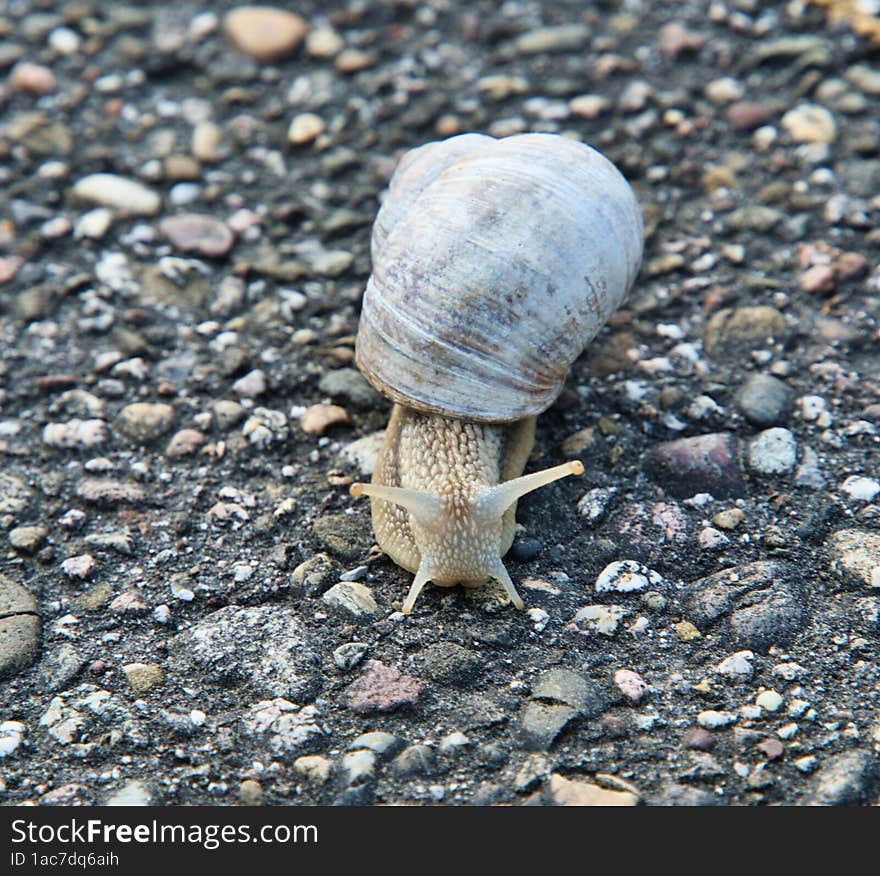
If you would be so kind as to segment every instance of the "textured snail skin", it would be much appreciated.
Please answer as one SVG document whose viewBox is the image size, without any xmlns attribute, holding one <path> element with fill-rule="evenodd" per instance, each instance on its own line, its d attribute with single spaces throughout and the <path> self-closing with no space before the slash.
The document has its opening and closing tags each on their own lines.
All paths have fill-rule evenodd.
<svg viewBox="0 0 880 876">
<path fill-rule="evenodd" d="M 478 586 L 493 578 L 501 583 L 512 603 L 521 610 L 524 606 L 501 560 L 514 541 L 516 503 L 520 496 L 564 476 L 583 473 L 582 463 L 574 461 L 523 477 L 519 477 L 534 443 L 535 417 L 529 417 L 512 424 L 484 424 L 425 414 L 395 404 L 371 484 L 352 484 L 351 495 L 370 495 L 373 524 L 379 545 L 398 565 L 417 574 L 402 609 L 409 614 L 424 584 Z"/>
<path fill-rule="evenodd" d="M 351 485 L 352 496 L 370 495 L 373 525 L 380 547 L 398 564 L 416 575 L 402 608 L 407 615 L 425 584 L 479 586 L 495 578 L 518 609 L 524 606 L 501 560 L 514 541 L 516 501 L 530 491 L 584 469 L 576 460 L 525 476 L 521 475 L 534 442 L 535 419 L 560 393 L 569 367 L 626 295 L 638 271 L 644 242 L 641 215 L 633 191 L 611 162 L 590 147 L 556 135 L 529 134 L 500 139 L 469 133 L 413 150 L 402 158 L 372 231 L 373 270 L 365 293 L 356 346 L 356 362 L 367 379 L 395 403 L 371 483 Z"/>
</svg>

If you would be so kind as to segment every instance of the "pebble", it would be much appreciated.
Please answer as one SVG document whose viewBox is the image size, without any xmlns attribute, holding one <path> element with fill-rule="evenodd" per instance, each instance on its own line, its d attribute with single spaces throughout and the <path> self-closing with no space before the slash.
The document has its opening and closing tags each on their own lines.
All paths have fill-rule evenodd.
<svg viewBox="0 0 880 876">
<path fill-rule="evenodd" d="M 781 706 L 783 702 L 783 697 L 777 692 L 773 690 L 765 690 L 756 697 L 755 704 L 759 706 L 764 710 L 768 712 L 776 712 Z"/>
<path fill-rule="evenodd" d="M 528 55 L 545 53 L 575 51 L 581 49 L 586 43 L 590 36 L 590 29 L 584 24 L 567 24 L 563 25 L 536 28 L 519 35 L 516 39 L 514 44 L 517 52 L 522 55 Z"/>
<path fill-rule="evenodd" d="M 80 34 L 68 27 L 57 27 L 50 32 L 47 41 L 50 48 L 62 55 L 74 55 L 79 51 L 81 44 Z"/>
<path fill-rule="evenodd" d="M 265 743 L 271 752 L 278 754 L 286 754 L 317 745 L 326 732 L 320 723 L 320 712 L 316 706 L 312 705 L 301 706 L 282 697 L 277 697 L 273 699 L 261 701 L 250 706 L 241 717 L 241 723 L 245 734 Z"/>
<path fill-rule="evenodd" d="M 697 720 L 699 726 L 707 730 L 714 730 L 723 728 L 734 724 L 739 719 L 735 713 L 725 711 L 709 710 L 705 710 L 698 713 Z"/>
<path fill-rule="evenodd" d="M 211 121 L 201 121 L 194 127 L 191 139 L 191 150 L 194 157 L 201 162 L 212 163 L 218 161 L 222 157 L 221 146 L 223 139 L 222 129 L 215 123 Z"/>
<path fill-rule="evenodd" d="M 729 106 L 725 112 L 725 116 L 735 131 L 748 132 L 767 125 L 771 118 L 770 110 L 762 104 L 749 101 L 737 101 Z"/>
<path fill-rule="evenodd" d="M 381 397 L 377 392 L 355 368 L 341 368 L 328 371 L 320 378 L 318 385 L 319 390 L 329 396 L 336 398 L 344 398 L 356 405 L 366 408 L 373 408 L 379 401 Z"/>
<path fill-rule="evenodd" d="M 124 503 L 136 504 L 144 500 L 144 490 L 140 485 L 111 479 L 95 478 L 85 478 L 78 483 L 76 489 L 76 495 L 85 501 L 100 506 L 113 506 Z"/>
<path fill-rule="evenodd" d="M 25 588 L 0 573 L 0 680 L 13 676 L 30 666 L 39 657 L 41 624 L 36 600 Z"/>
<path fill-rule="evenodd" d="M 332 770 L 332 762 L 328 759 L 320 755 L 306 755 L 295 758 L 292 765 L 294 770 L 300 777 L 313 784 L 318 785 L 324 784 L 329 778 Z"/>
<path fill-rule="evenodd" d="M 336 58 L 334 64 L 335 70 L 341 74 L 348 75 L 363 71 L 373 66 L 376 62 L 376 56 L 369 52 L 357 48 L 351 47 L 343 50 Z"/>
<path fill-rule="evenodd" d="M 326 277 L 338 277 L 345 273 L 353 263 L 353 254 L 345 250 L 319 250 L 308 257 L 311 268 L 318 275 Z"/>
<path fill-rule="evenodd" d="M 289 427 L 287 415 L 282 411 L 273 410 L 262 407 L 256 407 L 249 418 L 244 423 L 241 432 L 251 445 L 263 448 L 286 441 L 289 434 Z"/>
<path fill-rule="evenodd" d="M 140 695 L 148 692 L 162 683 L 164 676 L 163 668 L 157 664 L 130 663 L 123 666 L 122 669 L 134 693 Z"/>
<path fill-rule="evenodd" d="M 103 238 L 111 226 L 114 214 L 111 209 L 104 207 L 97 207 L 83 214 L 75 223 L 73 231 L 75 239 L 90 239 L 99 240 Z"/>
<path fill-rule="evenodd" d="M 250 606 L 229 605 L 205 615 L 190 627 L 178 633 L 168 643 L 169 673 L 177 676 L 198 678 L 200 687 L 222 691 L 233 687 L 250 692 L 257 697 L 288 698 L 296 702 L 312 701 L 323 685 L 321 670 L 311 658 L 318 646 L 295 609 L 282 604 Z M 218 655 L 236 654 L 235 661 L 218 659 Z"/>
<path fill-rule="evenodd" d="M 723 432 L 683 438 L 661 443 L 650 452 L 646 461 L 646 465 L 651 476 L 676 498 L 686 498 L 699 493 L 708 493 L 718 499 L 739 497 L 745 495 L 745 485 L 739 461 L 739 440 L 731 433 Z"/>
<path fill-rule="evenodd" d="M 185 213 L 167 217 L 160 222 L 159 231 L 171 244 L 179 252 L 211 258 L 219 258 L 225 256 L 230 250 L 235 240 L 234 234 L 224 222 L 210 215 L 191 213 Z"/>
<path fill-rule="evenodd" d="M 562 731 L 578 714 L 577 710 L 563 704 L 529 701 L 524 707 L 515 726 L 515 737 L 518 746 L 528 751 L 547 751 Z"/>
<path fill-rule="evenodd" d="M 614 790 L 602 787 L 592 782 L 567 778 L 557 773 L 552 773 L 545 794 L 547 800 L 551 805 L 562 806 L 599 806 L 603 807 L 630 806 L 636 806 L 639 801 L 639 796 L 631 791 L 625 790 Z"/>
<path fill-rule="evenodd" d="M 436 755 L 433 748 L 427 744 L 419 743 L 407 747 L 396 756 L 392 762 L 392 770 L 397 777 L 402 778 L 417 776 L 433 776 L 436 770 Z"/>
<path fill-rule="evenodd" d="M 786 112 L 781 121 L 782 126 L 796 143 L 833 143 L 837 136 L 837 127 L 833 116 L 829 110 L 816 104 L 803 103 Z"/>
<path fill-rule="evenodd" d="M 393 734 L 382 731 L 372 731 L 360 735 L 349 744 L 349 750 L 366 749 L 379 755 L 386 756 L 394 754 L 403 747 L 403 741 Z"/>
<path fill-rule="evenodd" d="M 689 621 L 682 621 L 674 624 L 674 630 L 677 636 L 681 641 L 686 642 L 695 640 L 701 638 L 702 635 L 697 627 Z"/>
<path fill-rule="evenodd" d="M 872 478 L 854 475 L 848 477 L 841 485 L 841 491 L 847 495 L 851 500 L 859 501 L 870 502 L 880 493 L 880 482 Z"/>
<path fill-rule="evenodd" d="M 43 544 L 48 535 L 48 531 L 46 527 L 41 525 L 30 525 L 17 527 L 9 531 L 9 541 L 13 548 L 31 554 L 36 552 Z"/>
<path fill-rule="evenodd" d="M 854 85 L 861 91 L 866 94 L 874 96 L 880 96 L 880 71 L 874 66 L 866 64 L 857 64 L 848 68 L 845 74 L 846 79 Z"/>
<path fill-rule="evenodd" d="M 267 382 L 265 372 L 261 369 L 254 369 L 235 381 L 232 385 L 232 390 L 241 397 L 246 398 L 255 398 L 264 394 L 267 390 Z"/>
<path fill-rule="evenodd" d="M 138 182 L 127 178 L 111 174 L 97 173 L 82 178 L 73 186 L 73 194 L 82 201 L 114 209 L 125 214 L 150 216 L 159 212 L 161 205 L 161 198 L 157 193 Z"/>
<path fill-rule="evenodd" d="M 800 805 L 825 806 L 855 805 L 865 802 L 865 797 L 870 791 L 877 771 L 876 754 L 869 750 L 855 750 L 832 755 L 814 775 L 808 788 L 799 801 Z"/>
<path fill-rule="evenodd" d="M 372 778 L 376 770 L 377 758 L 374 752 L 367 750 L 357 750 L 346 754 L 342 757 L 340 765 L 346 783 L 350 785 L 362 783 Z"/>
<path fill-rule="evenodd" d="M 174 434 L 170 440 L 165 452 L 166 456 L 173 458 L 194 454 L 205 441 L 205 435 L 200 431 L 193 429 L 183 429 Z"/>
<path fill-rule="evenodd" d="M 794 393 L 784 382 L 770 375 L 758 373 L 750 376 L 739 390 L 736 397 L 737 406 L 749 422 L 760 427 L 780 425 L 786 421 L 790 412 Z"/>
<path fill-rule="evenodd" d="M 580 118 L 593 119 L 607 112 L 611 109 L 611 102 L 607 97 L 597 94 L 584 94 L 571 99 L 568 104 L 571 114 Z"/>
<path fill-rule="evenodd" d="M 659 573 L 633 560 L 624 560 L 611 563 L 605 567 L 596 580 L 595 586 L 597 592 L 638 592 L 646 589 L 650 586 L 657 586 L 663 583 L 663 578 Z"/>
<path fill-rule="evenodd" d="M 314 141 L 325 129 L 325 123 L 321 117 L 313 113 L 302 113 L 293 118 L 288 129 L 287 139 L 292 145 L 299 146 L 306 145 Z"/>
<path fill-rule="evenodd" d="M 84 554 L 67 558 L 61 564 L 61 571 L 69 578 L 83 580 L 87 580 L 91 575 L 95 569 L 96 563 L 93 557 L 89 554 Z"/>
<path fill-rule="evenodd" d="M 384 431 L 371 433 L 344 446 L 341 454 L 348 463 L 355 466 L 361 475 L 367 477 L 372 476 L 385 435 Z"/>
<path fill-rule="evenodd" d="M 670 58 L 676 58 L 679 54 L 699 51 L 707 41 L 705 36 L 688 28 L 685 23 L 679 20 L 673 20 L 663 25 L 659 32 L 659 47 L 662 54 Z"/>
<path fill-rule="evenodd" d="M 323 594 L 322 600 L 327 604 L 345 611 L 357 618 L 373 616 L 379 613 L 379 608 L 374 598 L 370 588 L 358 582 L 341 582 L 334 585 Z"/>
<path fill-rule="evenodd" d="M 830 568 L 852 586 L 865 586 L 876 589 L 880 587 L 880 534 L 865 530 L 853 529 L 843 529 L 834 533 L 828 538 L 826 545 L 830 559 Z"/>
<path fill-rule="evenodd" d="M 460 731 L 453 731 L 442 738 L 437 746 L 440 753 L 448 756 L 457 754 L 462 750 L 472 745 L 471 739 L 465 734 Z"/>
<path fill-rule="evenodd" d="M 128 782 L 108 796 L 104 802 L 104 806 L 120 806 L 124 807 L 137 806 L 149 806 L 153 804 L 152 796 L 148 787 L 141 780 L 133 780 Z"/>
<path fill-rule="evenodd" d="M 703 550 L 718 550 L 730 544 L 730 539 L 720 531 L 712 527 L 704 527 L 700 532 L 698 536 L 698 541 L 699 547 Z"/>
<path fill-rule="evenodd" d="M 170 405 L 163 403 L 136 402 L 125 406 L 117 416 L 113 423 L 114 431 L 136 444 L 149 444 L 164 435 L 171 429 L 174 419 L 174 408 Z"/>
<path fill-rule="evenodd" d="M 738 354 L 750 355 L 753 350 L 766 346 L 771 342 L 785 337 L 787 333 L 787 323 L 783 314 L 775 308 L 763 305 L 723 308 L 715 312 L 708 320 L 704 332 L 704 346 L 706 354 L 712 358 L 734 356 Z M 740 226 L 762 232 L 768 231 L 783 217 L 780 212 L 757 206 L 747 213 L 732 213 L 729 220 L 733 226 Z"/>
<path fill-rule="evenodd" d="M 18 721 L 7 720 L 0 723 L 0 758 L 6 757 L 14 753 L 20 746 L 26 731 L 26 725 Z"/>
<path fill-rule="evenodd" d="M 243 804 L 249 806 L 257 806 L 262 804 L 264 797 L 264 792 L 262 787 L 258 781 L 251 779 L 244 779 L 239 786 L 238 795 Z"/>
<path fill-rule="evenodd" d="M 745 92 L 745 88 L 741 82 L 731 77 L 720 77 L 709 82 L 704 88 L 704 93 L 709 100 L 716 105 L 721 105 L 733 102 L 742 98 Z"/>
<path fill-rule="evenodd" d="M 745 514 L 740 508 L 732 508 L 720 511 L 713 515 L 712 522 L 720 528 L 728 531 L 736 529 L 745 519 Z"/>
<path fill-rule="evenodd" d="M 9 76 L 9 86 L 13 91 L 38 96 L 46 95 L 55 90 L 56 86 L 55 76 L 50 68 L 43 65 L 25 61 L 20 61 L 13 68 Z"/>
<path fill-rule="evenodd" d="M 114 598 L 110 604 L 109 609 L 113 614 L 120 615 L 129 615 L 136 616 L 144 614 L 148 611 L 148 606 L 137 593 L 131 591 L 127 591 Z M 95 596 L 95 603 L 100 599 L 103 603 L 104 593 L 99 591 Z"/>
<path fill-rule="evenodd" d="M 369 660 L 366 665 L 366 671 L 345 690 L 342 700 L 345 706 L 358 714 L 369 714 L 395 711 L 400 708 L 416 706 L 424 689 L 424 684 L 416 679 L 405 675 L 395 668 L 376 660 Z"/>
<path fill-rule="evenodd" d="M 470 650 L 452 642 L 438 642 L 421 649 L 416 658 L 416 663 L 422 675 L 440 684 L 458 687 L 468 686 L 481 672 L 484 662 L 482 657 Z"/>
<path fill-rule="evenodd" d="M 300 425 L 304 432 L 318 436 L 323 435 L 326 430 L 336 425 L 345 424 L 349 422 L 347 411 L 338 405 L 318 404 L 308 407 L 300 418 Z"/>
<path fill-rule="evenodd" d="M 788 429 L 777 427 L 760 432 L 750 443 L 748 449 L 748 460 L 750 469 L 759 475 L 770 476 L 790 473 L 794 468 L 797 461 L 797 443 L 794 435 Z"/>
<path fill-rule="evenodd" d="M 315 58 L 324 59 L 332 57 L 342 50 L 345 45 L 344 39 L 331 27 L 323 26 L 311 30 L 307 35 L 305 46 L 307 54 Z"/>
<path fill-rule="evenodd" d="M 42 440 L 48 446 L 66 449 L 85 449 L 99 446 L 107 442 L 108 436 L 106 424 L 102 419 L 73 419 L 63 423 L 50 423 L 45 426 L 42 433 Z"/>
<path fill-rule="evenodd" d="M 585 717 L 595 717 L 607 707 L 608 702 L 600 687 L 595 682 L 579 673 L 563 668 L 553 668 L 542 673 L 533 686 L 531 699 L 547 700 L 563 703 Z"/>
<path fill-rule="evenodd" d="M 753 652 L 748 650 L 745 650 L 734 653 L 723 660 L 716 667 L 715 671 L 719 674 L 734 678 L 746 679 L 752 676 L 754 672 L 754 665 L 753 667 L 754 656 Z"/>
<path fill-rule="evenodd" d="M 574 616 L 573 622 L 579 628 L 609 636 L 613 635 L 617 630 L 621 619 L 630 613 L 622 606 L 590 605 L 579 609 Z"/>
<path fill-rule="evenodd" d="M 705 728 L 701 726 L 697 726 L 688 728 L 683 735 L 682 742 L 683 747 L 691 750 L 708 751 L 712 749 L 716 742 L 716 737 Z"/>
<path fill-rule="evenodd" d="M 623 695 L 629 700 L 634 703 L 639 703 L 649 689 L 649 686 L 639 674 L 631 670 L 623 669 L 618 669 L 614 675 L 614 682 Z"/>
<path fill-rule="evenodd" d="M 241 6 L 230 11 L 224 18 L 224 28 L 230 40 L 238 50 L 262 63 L 276 62 L 290 56 L 298 47 L 306 35 L 309 26 L 301 16 L 285 10 L 266 6 Z"/>
</svg>

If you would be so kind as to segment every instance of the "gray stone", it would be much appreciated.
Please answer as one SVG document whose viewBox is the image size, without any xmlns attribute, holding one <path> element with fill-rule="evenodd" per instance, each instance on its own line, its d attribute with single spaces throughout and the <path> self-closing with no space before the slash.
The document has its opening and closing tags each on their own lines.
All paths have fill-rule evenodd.
<svg viewBox="0 0 880 876">
<path fill-rule="evenodd" d="M 114 421 L 113 425 L 114 431 L 136 444 L 149 444 L 164 435 L 172 428 L 174 420 L 174 409 L 170 405 L 162 403 L 148 403 L 138 402 L 127 405 L 119 414 Z"/>
<path fill-rule="evenodd" d="M 259 696 L 284 697 L 299 703 L 309 702 L 323 685 L 320 670 L 310 655 L 318 650 L 294 609 L 278 605 L 265 605 L 250 607 L 228 606 L 210 614 L 198 623 L 173 638 L 170 643 L 171 668 L 177 675 L 224 688 L 241 687 Z"/>
<path fill-rule="evenodd" d="M 515 736 L 517 744 L 523 749 L 533 751 L 543 751 L 549 749 L 557 737 L 573 718 L 578 716 L 578 710 L 562 704 L 531 701 L 524 706 L 515 726 Z"/>
<path fill-rule="evenodd" d="M 750 442 L 748 453 L 749 466 L 752 471 L 760 475 L 770 476 L 790 473 L 794 469 L 797 459 L 797 443 L 794 435 L 787 429 L 776 427 L 761 432 Z"/>
<path fill-rule="evenodd" d="M 365 643 L 355 642 L 350 642 L 337 647 L 333 652 L 333 658 L 334 662 L 338 668 L 344 671 L 350 670 L 362 661 L 369 650 L 369 645 Z"/>
<path fill-rule="evenodd" d="M 337 514 L 327 514 L 314 521 L 312 528 L 313 532 L 327 550 L 332 554 L 339 557 L 348 563 L 357 561 L 367 554 L 372 541 L 368 518 L 355 515 Z"/>
<path fill-rule="evenodd" d="M 775 561 L 759 561 L 719 572 L 688 584 L 683 593 L 684 616 L 703 632 L 725 619 L 736 643 L 755 650 L 764 650 L 774 644 L 787 645 L 809 620 L 809 610 L 807 596 L 803 583 L 789 564 Z"/>
<path fill-rule="evenodd" d="M 284 698 L 277 698 L 261 701 L 250 706 L 241 719 L 242 731 L 244 735 L 264 744 L 273 754 L 307 753 L 320 746 L 327 730 L 320 724 L 321 712 L 313 705 L 301 706 Z"/>
<path fill-rule="evenodd" d="M 372 592 L 368 587 L 358 582 L 340 582 L 331 587 L 323 594 L 322 599 L 326 604 L 342 609 L 357 618 L 374 616 L 379 612 L 379 608 L 373 597 Z"/>
<path fill-rule="evenodd" d="M 232 247 L 235 237 L 225 223 L 214 216 L 190 213 L 166 217 L 159 225 L 159 230 L 179 252 L 214 258 L 225 256 Z"/>
<path fill-rule="evenodd" d="M 871 789 L 873 783 L 880 773 L 880 759 L 876 753 L 870 750 L 855 750 L 834 755 L 819 769 L 811 779 L 807 790 L 798 801 L 799 805 L 812 806 L 854 805 L 866 802 L 866 796 Z"/>
<path fill-rule="evenodd" d="M 858 587 L 880 588 L 880 534 L 866 530 L 852 529 L 845 529 L 833 533 L 828 539 L 826 545 L 831 562 L 830 569 L 841 577 L 848 585 Z"/>
<path fill-rule="evenodd" d="M 736 400 L 738 407 L 749 422 L 760 427 L 775 426 L 783 423 L 789 418 L 794 393 L 784 382 L 770 375 L 760 373 L 751 375 L 737 393 Z"/>
<path fill-rule="evenodd" d="M 33 491 L 22 479 L 0 471 L 0 514 L 10 514 L 15 515 L 21 513 L 27 506 L 30 501 Z"/>
<path fill-rule="evenodd" d="M 601 688 L 592 680 L 571 670 L 563 668 L 553 668 L 543 673 L 533 686 L 531 698 L 563 703 L 572 708 L 585 717 L 594 717 L 602 713 L 609 705 L 608 698 Z"/>
<path fill-rule="evenodd" d="M 70 643 L 61 643 L 44 656 L 40 663 L 38 679 L 41 689 L 54 693 L 67 688 L 85 666 L 86 660 Z"/>
<path fill-rule="evenodd" d="M 336 398 L 344 398 L 356 406 L 367 408 L 374 408 L 381 400 L 381 396 L 363 377 L 355 368 L 342 368 L 326 372 L 321 378 L 318 385 L 320 391 L 326 395 Z"/>
<path fill-rule="evenodd" d="M 148 787 L 141 780 L 132 780 L 114 792 L 105 800 L 104 805 L 109 806 L 149 806 L 152 802 L 152 796 Z"/>
<path fill-rule="evenodd" d="M 34 553 L 42 546 L 48 534 L 48 530 L 42 525 L 19 526 L 9 531 L 9 541 L 13 548 L 28 553 Z"/>
<path fill-rule="evenodd" d="M 436 755 L 433 748 L 425 744 L 415 744 L 407 747 L 396 756 L 392 762 L 392 770 L 397 777 L 404 778 L 419 776 L 430 777 L 436 772 Z"/>
<path fill-rule="evenodd" d="M 41 627 L 36 600 L 25 588 L 0 573 L 0 680 L 17 674 L 31 665 L 38 658 L 40 647 L 40 631 Z"/>
<path fill-rule="evenodd" d="M 76 492 L 77 496 L 85 501 L 95 505 L 112 507 L 121 504 L 135 504 L 144 500 L 144 489 L 139 485 L 134 483 L 102 478 L 85 478 L 77 483 Z"/>
<path fill-rule="evenodd" d="M 404 744 L 403 740 L 391 733 L 380 731 L 373 731 L 362 734 L 354 739 L 349 746 L 349 750 L 367 749 L 380 755 L 389 756 L 400 750 Z"/>
<path fill-rule="evenodd" d="M 470 650 L 450 642 L 443 642 L 430 645 L 420 651 L 415 661 L 422 675 L 442 684 L 458 687 L 469 685 L 479 673 L 484 661 L 480 656 Z"/>
</svg>

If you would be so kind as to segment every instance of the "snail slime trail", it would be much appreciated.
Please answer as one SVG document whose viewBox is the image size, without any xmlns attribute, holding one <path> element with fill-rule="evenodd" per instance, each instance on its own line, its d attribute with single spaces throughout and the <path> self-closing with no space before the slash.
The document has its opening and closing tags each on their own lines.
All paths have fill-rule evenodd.
<svg viewBox="0 0 880 876">
<path fill-rule="evenodd" d="M 402 608 L 408 614 L 425 584 L 474 587 L 496 579 L 518 609 L 524 605 L 501 560 L 514 542 L 516 501 L 527 493 L 566 476 L 582 474 L 584 466 L 577 459 L 523 476 L 534 441 L 536 416 L 550 406 L 562 390 L 569 368 L 633 286 L 643 254 L 642 216 L 632 189 L 612 163 L 592 147 L 556 134 L 524 134 L 500 139 L 478 134 L 465 134 L 412 149 L 401 159 L 374 225 L 371 243 L 373 270 L 366 287 L 356 344 L 356 363 L 370 383 L 395 403 L 371 483 L 351 485 L 352 496 L 370 496 L 373 527 L 379 545 L 396 563 L 416 575 Z"/>
</svg>

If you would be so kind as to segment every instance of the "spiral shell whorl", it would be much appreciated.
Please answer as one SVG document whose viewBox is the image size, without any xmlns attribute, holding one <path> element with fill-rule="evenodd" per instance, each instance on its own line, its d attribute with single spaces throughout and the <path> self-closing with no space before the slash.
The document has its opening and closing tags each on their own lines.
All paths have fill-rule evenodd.
<svg viewBox="0 0 880 876">
<path fill-rule="evenodd" d="M 569 367 L 621 302 L 634 281 L 640 263 L 643 237 L 641 214 L 629 184 L 606 158 L 586 145 L 556 135 L 526 134 L 500 140 L 470 133 L 408 152 L 396 173 L 373 230 L 373 271 L 365 292 L 357 345 L 357 363 L 370 381 L 391 399 L 419 410 L 486 422 L 509 422 L 544 411 L 560 393 Z"/>
</svg>

